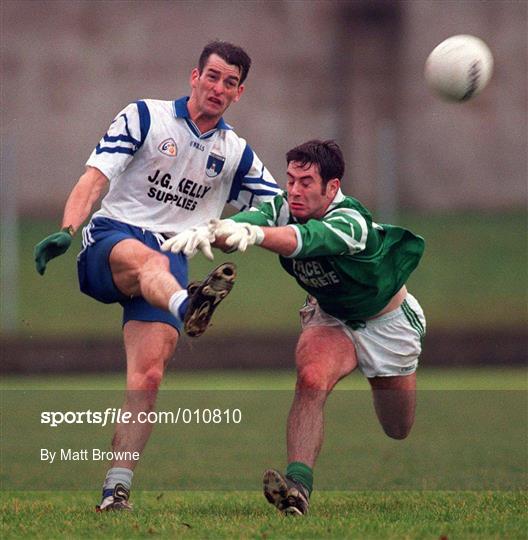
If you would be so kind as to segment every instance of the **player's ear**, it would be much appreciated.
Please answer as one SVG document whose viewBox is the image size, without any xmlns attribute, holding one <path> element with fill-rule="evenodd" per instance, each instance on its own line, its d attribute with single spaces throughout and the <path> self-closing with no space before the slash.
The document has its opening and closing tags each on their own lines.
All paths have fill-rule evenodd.
<svg viewBox="0 0 528 540">
<path fill-rule="evenodd" d="M 198 68 L 194 68 L 191 72 L 189 81 L 192 88 L 194 88 L 200 76 L 200 72 Z"/>
<path fill-rule="evenodd" d="M 233 102 L 238 102 L 245 88 L 244 84 L 240 84 L 238 88 L 236 97 L 233 100 Z"/>
<path fill-rule="evenodd" d="M 340 188 L 340 180 L 336 178 L 328 181 L 327 186 L 327 194 L 330 199 L 333 199 L 339 190 Z"/>
</svg>

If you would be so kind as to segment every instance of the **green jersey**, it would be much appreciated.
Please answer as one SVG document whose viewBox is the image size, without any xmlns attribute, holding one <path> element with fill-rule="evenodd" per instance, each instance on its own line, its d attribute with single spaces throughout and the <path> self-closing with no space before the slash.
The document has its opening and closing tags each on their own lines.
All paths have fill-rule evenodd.
<svg viewBox="0 0 528 540">
<path fill-rule="evenodd" d="M 287 272 L 294 277 L 300 286 L 316 299 L 323 310 L 329 314 L 351 324 L 372 316 L 381 311 L 405 283 L 411 273 L 417 266 L 424 250 L 424 240 L 404 228 L 373 222 L 370 212 L 356 199 L 343 195 L 340 190 L 321 219 L 312 219 L 300 224 L 290 213 L 286 194 L 278 195 L 270 202 L 233 216 L 234 221 L 264 226 L 292 226 L 297 236 L 297 248 L 289 257 L 279 256 L 280 263 Z"/>
</svg>

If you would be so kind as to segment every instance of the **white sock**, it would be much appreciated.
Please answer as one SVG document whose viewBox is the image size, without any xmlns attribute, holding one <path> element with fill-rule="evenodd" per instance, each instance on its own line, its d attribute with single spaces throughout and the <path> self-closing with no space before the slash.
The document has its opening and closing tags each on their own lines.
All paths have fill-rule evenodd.
<svg viewBox="0 0 528 540">
<path fill-rule="evenodd" d="M 132 482 L 133 472 L 131 469 L 120 467 L 115 467 L 108 470 L 103 486 L 103 490 L 114 489 L 115 485 L 119 483 L 123 485 L 126 489 L 130 490 Z"/>
<path fill-rule="evenodd" d="M 182 314 L 180 309 L 187 299 L 188 298 L 188 294 L 187 290 L 183 289 L 174 293 L 171 297 L 169 301 L 169 310 L 178 320 L 183 321 L 184 313 Z"/>
</svg>

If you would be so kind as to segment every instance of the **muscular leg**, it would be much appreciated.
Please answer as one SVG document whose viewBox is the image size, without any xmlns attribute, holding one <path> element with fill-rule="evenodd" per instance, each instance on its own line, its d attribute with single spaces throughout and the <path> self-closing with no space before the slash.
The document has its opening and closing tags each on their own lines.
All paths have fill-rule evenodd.
<svg viewBox="0 0 528 540">
<path fill-rule="evenodd" d="M 288 418 L 287 433 L 288 462 L 301 462 L 313 468 L 323 441 L 323 410 L 326 399 L 337 382 L 357 367 L 356 353 L 353 344 L 339 327 L 311 327 L 303 331 L 298 342 L 296 353 L 297 379 L 295 395 Z"/>
<path fill-rule="evenodd" d="M 154 408 L 158 389 L 161 382 L 166 364 L 174 352 L 178 337 L 178 331 L 168 324 L 157 322 L 146 322 L 133 320 L 126 323 L 124 329 L 124 340 L 127 359 L 127 390 L 123 410 L 132 413 L 130 424 L 116 424 L 112 447 L 115 452 L 142 452 L 149 438 L 152 428 L 151 424 L 138 422 L 138 414 L 151 412 Z M 119 290 L 126 295 L 132 297 L 142 295 L 151 305 L 164 309 L 168 309 L 171 296 L 183 290 L 181 286 L 170 272 L 169 260 L 166 256 L 151 249 L 136 240 L 128 239 L 117 243 L 110 253 L 109 260 L 114 282 Z M 121 459 L 112 461 L 112 466 L 108 471 L 103 487 L 103 500 L 98 509 L 128 508 L 128 492 L 115 492 L 109 495 L 109 491 L 120 485 L 129 491 L 133 472 L 137 461 Z"/>
<path fill-rule="evenodd" d="M 373 392 L 374 404 L 377 416 L 386 434 L 390 437 L 396 439 L 402 439 L 406 438 L 410 431 L 414 422 L 416 402 L 416 373 L 406 376 L 380 377 L 368 378 Z"/>
<path fill-rule="evenodd" d="M 178 331 L 166 323 L 133 321 L 126 322 L 124 329 L 124 341 L 127 359 L 127 391 L 123 410 L 132 412 L 132 420 L 136 419 L 135 423 L 117 424 L 112 445 L 114 451 L 142 452 L 153 428 L 151 424 L 137 422 L 138 413 L 148 413 L 154 409 L 157 394 L 167 362 L 174 353 L 178 338 Z M 167 310 L 171 296 L 183 288 L 170 272 L 170 266 L 168 257 L 149 248 L 137 240 L 127 239 L 116 244 L 110 253 L 109 260 L 114 282 L 119 290 L 130 297 L 141 296 L 154 306 Z M 137 462 L 127 460 L 115 460 L 112 466 L 133 469 Z"/>
<path fill-rule="evenodd" d="M 115 245 L 110 254 L 109 259 L 114 282 L 120 291 L 129 296 L 143 296 L 151 305 L 164 309 L 168 309 L 168 304 L 172 294 L 183 288 L 169 271 L 169 259 L 164 255 L 149 248 L 137 240 L 128 239 L 122 241 Z"/>
<path fill-rule="evenodd" d="M 166 364 L 173 354 L 177 343 L 178 333 L 172 326 L 162 323 L 134 321 L 128 321 L 124 328 L 124 339 L 127 358 L 127 391 L 123 411 L 129 411 L 133 414 L 131 420 L 136 419 L 139 412 L 149 412 L 154 409 L 158 389 L 161 382 Z M 153 424 L 135 422 L 137 423 L 117 424 L 112 444 L 114 452 L 119 451 L 142 452 L 149 438 Z M 126 460 L 115 460 L 111 467 L 123 467 L 133 470 L 137 462 Z"/>
</svg>

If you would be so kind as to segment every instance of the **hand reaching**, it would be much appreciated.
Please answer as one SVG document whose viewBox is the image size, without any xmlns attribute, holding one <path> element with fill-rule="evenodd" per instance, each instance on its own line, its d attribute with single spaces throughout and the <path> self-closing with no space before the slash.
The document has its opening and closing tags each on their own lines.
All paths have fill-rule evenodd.
<svg viewBox="0 0 528 540">
<path fill-rule="evenodd" d="M 163 243 L 161 247 L 162 251 L 170 251 L 174 253 L 184 252 L 182 253 L 191 259 L 200 250 L 206 258 L 213 260 L 214 258 L 211 247 L 211 242 L 213 242 L 215 237 L 208 226 L 199 226 L 184 231 L 175 235 Z"/>
<path fill-rule="evenodd" d="M 221 220 L 214 219 L 209 221 L 209 230 L 217 237 L 226 236 L 225 243 L 227 246 L 242 252 L 246 250 L 248 246 L 255 245 L 259 245 L 264 239 L 264 233 L 261 227 L 245 223 L 239 223 L 229 219 Z"/>
</svg>

